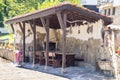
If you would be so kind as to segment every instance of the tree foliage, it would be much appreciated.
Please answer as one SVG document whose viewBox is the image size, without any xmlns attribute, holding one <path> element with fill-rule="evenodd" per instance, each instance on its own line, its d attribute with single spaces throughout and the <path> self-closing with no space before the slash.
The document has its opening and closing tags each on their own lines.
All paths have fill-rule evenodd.
<svg viewBox="0 0 120 80">
<path fill-rule="evenodd" d="M 80 0 L 0 0 L 0 12 L 1 12 L 0 16 L 3 16 L 4 21 L 6 19 L 8 19 L 15 16 L 26 13 L 36 10 L 50 7 L 58 4 L 62 2 L 66 2 L 64 1 L 69 2 L 75 4 L 80 4 Z"/>
<path fill-rule="evenodd" d="M 67 1 L 68 2 L 76 4 L 77 4 L 81 3 L 79 1 L 81 0 L 0 0 L 0 11 L 2 12 L 4 13 L 2 13 L 5 17 L 10 18 L 14 16 L 22 14 L 33 11 L 34 10 L 42 9 L 45 8 L 59 4 L 59 3 Z"/>
<path fill-rule="evenodd" d="M 0 27 L 4 27 L 3 20 L 3 16 L 1 12 L 0 13 Z"/>
</svg>

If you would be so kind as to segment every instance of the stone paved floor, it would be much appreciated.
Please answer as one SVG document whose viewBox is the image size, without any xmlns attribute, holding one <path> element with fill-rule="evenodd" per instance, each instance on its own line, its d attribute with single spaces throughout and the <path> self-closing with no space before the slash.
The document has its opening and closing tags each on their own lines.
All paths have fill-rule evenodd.
<svg viewBox="0 0 120 80">
<path fill-rule="evenodd" d="M 11 63 L 0 58 L 0 80 L 69 80 L 69 79 L 58 76 L 53 75 L 49 74 L 36 71 L 22 68 L 19 68 L 12 65 L 14 64 L 11 64 Z"/>
<path fill-rule="evenodd" d="M 93 72 L 91 73 L 91 72 L 89 72 L 86 70 L 81 68 L 77 68 L 77 67 L 76 68 L 75 67 L 72 67 L 71 68 L 69 67 L 67 70 L 68 72 L 65 74 L 64 75 L 62 74 L 62 75 L 60 75 L 60 71 L 61 69 L 58 68 L 52 68 L 52 67 L 49 67 L 49 70 L 45 73 L 44 70 L 41 69 L 44 69 L 43 66 L 40 66 L 37 68 L 36 69 L 31 69 L 31 68 L 27 69 L 27 67 L 25 67 L 25 65 L 27 66 L 27 64 L 24 65 L 25 68 L 16 67 L 10 62 L 1 58 L 0 58 L 0 80 L 116 80 L 116 79 L 113 79 L 109 77 L 105 77 L 103 75 L 100 75 L 98 73 L 95 73 Z M 68 78 L 60 77 L 60 76 L 64 76 Z M 28 67 L 33 67 L 28 64 Z M 56 75 L 52 75 L 53 72 L 55 74 L 56 73 Z M 56 75 L 60 75 L 60 76 L 56 76 Z M 69 78 L 69 79 L 66 79 Z M 42 68 L 41 67 L 42 67 Z M 86 71 L 87 71 L 87 72 Z"/>
</svg>

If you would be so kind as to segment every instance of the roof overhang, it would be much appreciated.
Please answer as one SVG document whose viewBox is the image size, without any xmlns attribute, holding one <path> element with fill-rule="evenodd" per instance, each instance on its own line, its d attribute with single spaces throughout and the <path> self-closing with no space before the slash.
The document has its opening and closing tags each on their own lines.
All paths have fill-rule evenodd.
<svg viewBox="0 0 120 80">
<path fill-rule="evenodd" d="M 93 11 L 85 8 L 83 7 L 79 7 L 75 5 L 70 4 L 66 3 L 68 4 L 62 4 L 52 7 L 42 10 L 40 10 L 26 14 L 25 14 L 18 16 L 12 18 L 7 20 L 6 23 L 13 24 L 20 22 L 27 22 L 33 20 L 35 21 L 36 25 L 41 26 L 42 26 L 42 24 L 40 18 L 43 17 L 49 17 L 50 21 L 50 25 L 49 26 L 50 28 L 59 29 L 60 27 L 59 22 L 56 15 L 57 12 L 66 13 L 67 15 L 67 20 L 72 21 L 79 20 L 83 20 L 88 22 L 93 23 L 101 19 L 104 21 L 104 25 L 108 25 L 108 24 L 112 23 L 112 18 L 106 16 Z M 77 24 L 82 25 L 84 24 L 80 22 Z M 71 26 L 69 25 L 71 24 L 67 23 L 67 27 Z"/>
</svg>

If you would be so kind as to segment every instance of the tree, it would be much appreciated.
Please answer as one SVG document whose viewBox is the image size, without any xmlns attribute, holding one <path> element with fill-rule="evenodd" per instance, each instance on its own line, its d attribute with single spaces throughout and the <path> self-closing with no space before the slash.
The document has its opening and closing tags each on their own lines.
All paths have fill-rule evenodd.
<svg viewBox="0 0 120 80">
<path fill-rule="evenodd" d="M 36 10 L 50 7 L 51 6 L 57 5 L 58 4 L 62 2 L 69 1 L 71 3 L 75 4 L 79 4 L 80 2 L 80 0 L 0 0 L 0 12 L 2 12 L 2 15 L 8 19 L 9 18 L 22 14 L 30 12 Z"/>
<path fill-rule="evenodd" d="M 4 27 L 3 20 L 4 22 L 3 12 L 4 6 L 5 6 L 2 0 L 0 2 L 0 27 Z"/>
<path fill-rule="evenodd" d="M 0 13 L 0 27 L 4 27 L 3 20 L 3 16 L 1 12 Z"/>
<path fill-rule="evenodd" d="M 70 0 L 71 3 L 78 5 L 80 4 L 80 0 Z"/>
<path fill-rule="evenodd" d="M 80 0 L 45 0 L 42 4 L 38 5 L 38 9 L 48 8 L 48 7 L 56 5 L 61 3 L 62 2 L 66 2 L 66 1 L 71 3 L 74 4 L 78 4 L 76 5 L 80 4 Z"/>
</svg>

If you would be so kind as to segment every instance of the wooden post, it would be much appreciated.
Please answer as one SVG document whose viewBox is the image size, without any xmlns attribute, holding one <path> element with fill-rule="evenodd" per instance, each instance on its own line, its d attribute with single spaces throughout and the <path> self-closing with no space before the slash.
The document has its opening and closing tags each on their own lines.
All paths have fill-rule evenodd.
<svg viewBox="0 0 120 80">
<path fill-rule="evenodd" d="M 10 24 L 14 35 L 14 49 L 15 50 L 16 45 L 15 32 L 13 24 Z M 15 63 L 16 59 L 16 54 L 14 54 L 13 55 L 13 59 L 14 58 L 13 60 Z M 14 53 L 14 52 L 13 50 L 13 54 Z"/>
<path fill-rule="evenodd" d="M 62 68 L 61 72 L 64 73 L 65 72 L 66 62 L 66 14 L 63 15 L 63 19 L 61 13 L 59 12 L 58 11 L 57 15 L 59 23 L 61 27 L 63 35 L 62 33 Z"/>
<path fill-rule="evenodd" d="M 22 24 L 19 22 L 19 25 L 23 34 L 23 45 L 22 44 L 23 62 L 25 62 L 25 46 L 27 46 L 25 45 L 25 22 L 22 22 Z M 22 25 L 23 24 L 23 25 Z"/>
<path fill-rule="evenodd" d="M 47 18 L 48 19 L 41 17 L 43 18 L 40 18 L 43 25 L 44 28 L 45 26 L 46 34 L 46 50 L 45 54 L 46 52 L 45 57 L 45 70 L 47 70 L 47 67 L 49 63 L 48 59 L 49 49 L 49 19 Z"/>
<path fill-rule="evenodd" d="M 34 39 L 33 48 L 33 68 L 35 63 L 36 63 L 35 60 L 36 56 L 35 58 L 36 52 L 36 25 L 34 19 L 33 21 L 33 25 L 30 21 L 31 28 L 33 32 Z"/>
</svg>

